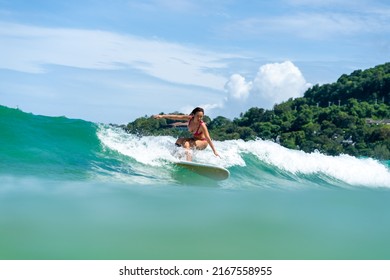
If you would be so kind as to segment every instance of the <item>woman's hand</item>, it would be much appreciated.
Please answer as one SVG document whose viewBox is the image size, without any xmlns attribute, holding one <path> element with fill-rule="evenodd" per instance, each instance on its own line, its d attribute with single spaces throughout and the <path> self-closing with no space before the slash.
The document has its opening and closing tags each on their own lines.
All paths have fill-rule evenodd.
<svg viewBox="0 0 390 280">
<path fill-rule="evenodd" d="M 163 118 L 163 115 L 153 115 L 154 120 L 155 119 L 159 119 Z"/>
</svg>

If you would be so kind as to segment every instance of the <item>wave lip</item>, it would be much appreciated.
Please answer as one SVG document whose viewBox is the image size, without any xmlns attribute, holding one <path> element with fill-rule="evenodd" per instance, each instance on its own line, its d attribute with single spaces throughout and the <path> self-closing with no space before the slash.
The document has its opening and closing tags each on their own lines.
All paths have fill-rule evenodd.
<svg viewBox="0 0 390 280">
<path fill-rule="evenodd" d="M 385 165 L 378 161 L 370 158 L 357 158 L 349 155 L 331 156 L 322 154 L 318 152 L 310 153 L 306 153 L 302 151 L 288 149 L 270 141 L 255 140 L 241 144 L 241 149 L 253 154 L 261 161 L 265 162 L 285 171 L 295 174 L 313 175 L 314 174 L 322 174 L 353 186 L 381 187 L 386 187 L 390 188 L 390 171 Z"/>
</svg>

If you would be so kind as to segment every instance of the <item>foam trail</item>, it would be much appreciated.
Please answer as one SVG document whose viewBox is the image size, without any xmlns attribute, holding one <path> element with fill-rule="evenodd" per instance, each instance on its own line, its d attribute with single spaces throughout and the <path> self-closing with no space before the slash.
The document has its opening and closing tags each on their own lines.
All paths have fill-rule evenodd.
<svg viewBox="0 0 390 280">
<path fill-rule="evenodd" d="M 100 126 L 98 133 L 98 137 L 105 146 L 122 154 L 132 158 L 141 163 L 146 165 L 157 166 L 161 165 L 162 160 L 174 161 L 174 138 L 167 136 L 158 137 L 148 136 L 138 137 L 135 135 L 126 133 L 123 129 L 114 127 Z"/>
</svg>

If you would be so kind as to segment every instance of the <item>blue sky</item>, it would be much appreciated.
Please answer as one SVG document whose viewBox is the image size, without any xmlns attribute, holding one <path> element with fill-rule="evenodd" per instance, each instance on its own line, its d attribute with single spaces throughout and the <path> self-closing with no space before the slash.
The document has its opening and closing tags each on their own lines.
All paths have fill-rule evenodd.
<svg viewBox="0 0 390 280">
<path fill-rule="evenodd" d="M 196 106 L 204 106 L 207 115 L 214 117 L 221 115 L 231 118 L 237 117 L 251 107 L 269 108 L 291 97 L 301 96 L 310 85 L 334 82 L 344 73 L 348 74 L 357 69 L 365 69 L 390 61 L 390 5 L 388 1 L 370 0 L 279 0 L 275 1 L 255 0 L 240 1 L 236 0 L 148 0 L 144 1 L 124 0 L 105 1 L 101 0 L 53 1 L 45 0 L 0 0 L 0 104 L 38 114 L 76 118 L 105 123 L 126 123 L 140 116 L 178 111 L 188 113 Z"/>
</svg>

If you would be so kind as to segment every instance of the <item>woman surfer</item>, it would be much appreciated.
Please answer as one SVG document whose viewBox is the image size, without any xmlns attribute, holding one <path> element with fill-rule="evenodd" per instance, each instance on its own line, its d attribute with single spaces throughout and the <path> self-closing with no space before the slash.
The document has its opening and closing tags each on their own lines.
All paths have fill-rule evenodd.
<svg viewBox="0 0 390 280">
<path fill-rule="evenodd" d="M 191 161 L 192 159 L 190 151 L 189 152 L 190 148 L 195 148 L 199 150 L 204 150 L 209 144 L 215 155 L 219 157 L 219 155 L 216 150 L 210 137 L 206 124 L 203 121 L 204 111 L 201 107 L 197 107 L 188 115 L 154 115 L 153 117 L 156 119 L 160 119 L 162 118 L 174 120 L 183 120 L 188 121 L 187 125 L 189 132 L 193 133 L 193 137 L 189 138 L 178 138 L 175 144 L 180 147 L 184 147 L 186 150 L 186 157 L 188 161 Z"/>
</svg>

